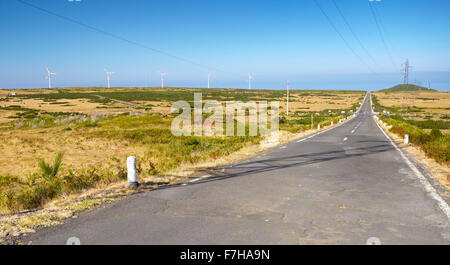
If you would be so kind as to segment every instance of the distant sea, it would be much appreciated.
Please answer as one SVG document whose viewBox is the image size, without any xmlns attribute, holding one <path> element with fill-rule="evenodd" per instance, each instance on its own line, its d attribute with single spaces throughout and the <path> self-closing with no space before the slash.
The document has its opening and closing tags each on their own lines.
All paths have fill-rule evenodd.
<svg viewBox="0 0 450 265">
<path fill-rule="evenodd" d="M 291 89 L 317 90 L 321 89 L 326 90 L 361 90 L 374 91 L 391 87 L 403 83 L 403 78 L 401 73 L 387 73 L 383 74 L 322 74 L 279 76 L 273 76 L 261 74 L 253 74 L 254 78 L 252 85 L 252 89 L 286 89 L 286 80 L 289 80 Z M 450 92 L 450 72 L 411 72 L 410 83 L 426 87 L 430 86 L 433 89 Z M 180 75 L 173 74 L 166 77 L 165 84 L 166 87 L 207 87 L 207 80 L 199 80 L 198 78 L 184 77 Z M 220 88 L 248 88 L 248 82 L 245 75 L 239 80 L 216 74 L 211 81 L 211 87 Z M 148 80 L 127 80 L 118 75 L 111 82 L 112 87 L 157 87 L 161 85 L 159 79 L 148 82 Z M 45 88 L 47 80 L 27 81 L 19 80 L 20 83 L 14 83 L 10 80 L 0 80 L 0 88 Z M 106 85 L 103 81 L 96 80 L 92 82 L 63 80 L 59 78 L 54 78 L 54 87 L 82 87 L 97 86 L 102 87 Z"/>
</svg>

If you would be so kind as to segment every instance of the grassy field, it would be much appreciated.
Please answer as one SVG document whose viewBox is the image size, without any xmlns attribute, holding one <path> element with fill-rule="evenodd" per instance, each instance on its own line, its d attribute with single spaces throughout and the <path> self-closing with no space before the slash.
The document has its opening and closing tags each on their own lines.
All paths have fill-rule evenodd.
<svg viewBox="0 0 450 265">
<path fill-rule="evenodd" d="M 286 98 L 285 91 L 269 90 L 255 90 L 172 88 L 168 89 L 152 88 L 67 88 L 55 89 L 0 91 L 0 147 L 3 153 L 0 159 L 0 213 L 4 214 L 43 206 L 53 199 L 126 179 L 125 161 L 127 156 L 133 155 L 138 157 L 138 170 L 142 178 L 149 178 L 163 174 L 184 164 L 192 164 L 224 157 L 247 146 L 259 144 L 263 137 L 176 137 L 171 134 L 170 127 L 174 115 L 168 112 L 173 101 L 182 100 L 193 102 L 193 92 L 202 92 L 204 100 L 212 99 L 220 101 L 280 100 L 281 109 L 280 129 L 294 134 L 311 128 L 311 115 L 314 115 L 314 128 L 319 124 L 325 125 L 343 118 L 342 111 L 350 114 L 350 110 L 356 110 L 365 93 L 357 91 L 291 91 L 291 115 L 286 116 L 284 111 Z M 134 107 L 111 100 L 131 102 L 139 105 Z"/>
<path fill-rule="evenodd" d="M 416 91 L 410 92 L 402 91 L 400 92 L 378 92 L 373 94 L 373 102 L 375 106 L 375 111 L 380 112 L 382 120 L 392 126 L 391 131 L 402 136 L 408 134 L 412 143 L 418 145 L 428 156 L 445 165 L 450 165 L 450 93 L 446 92 Z"/>
<path fill-rule="evenodd" d="M 450 114 L 450 92 L 438 92 L 420 91 L 408 92 L 404 92 L 377 92 L 373 94 L 377 99 L 380 105 L 382 105 L 386 110 L 418 117 L 431 117 L 435 119 L 440 119 L 444 117 L 448 117 Z"/>
</svg>

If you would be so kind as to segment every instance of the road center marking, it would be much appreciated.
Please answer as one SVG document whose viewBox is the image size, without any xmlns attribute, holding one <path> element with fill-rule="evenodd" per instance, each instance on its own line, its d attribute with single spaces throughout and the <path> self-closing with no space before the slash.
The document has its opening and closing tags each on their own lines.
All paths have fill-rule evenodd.
<svg viewBox="0 0 450 265">
<path fill-rule="evenodd" d="M 345 141 L 349 140 L 348 139 L 348 137 L 346 137 L 342 140 Z"/>
<path fill-rule="evenodd" d="M 347 123 L 345 122 L 341 123 L 340 124 L 335 126 L 319 132 L 304 138 L 297 141 L 297 143 L 300 143 L 307 140 L 312 138 L 316 136 L 326 132 L 330 130 L 335 129 Z"/>
</svg>

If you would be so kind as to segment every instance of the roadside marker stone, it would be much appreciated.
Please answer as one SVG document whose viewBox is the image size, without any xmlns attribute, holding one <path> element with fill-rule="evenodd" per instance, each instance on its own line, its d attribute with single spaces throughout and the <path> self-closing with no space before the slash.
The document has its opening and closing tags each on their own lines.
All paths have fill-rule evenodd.
<svg viewBox="0 0 450 265">
<path fill-rule="evenodd" d="M 407 134 L 405 134 L 404 139 L 404 143 L 405 145 L 409 144 L 409 135 Z"/>
<path fill-rule="evenodd" d="M 127 158 L 127 172 L 128 184 L 129 188 L 135 189 L 139 186 L 137 173 L 136 166 L 136 157 L 132 156 L 131 156 Z"/>
</svg>

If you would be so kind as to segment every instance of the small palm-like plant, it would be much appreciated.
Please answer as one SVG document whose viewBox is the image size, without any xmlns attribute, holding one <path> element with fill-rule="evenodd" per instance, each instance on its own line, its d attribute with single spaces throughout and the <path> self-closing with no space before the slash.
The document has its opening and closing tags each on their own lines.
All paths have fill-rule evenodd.
<svg viewBox="0 0 450 265">
<path fill-rule="evenodd" d="M 61 167 L 63 156 L 63 152 L 58 152 L 56 155 L 54 162 L 51 164 L 47 163 L 43 158 L 39 159 L 38 165 L 41 172 L 42 177 L 47 180 L 51 180 L 55 178 L 57 175 Z"/>
</svg>

